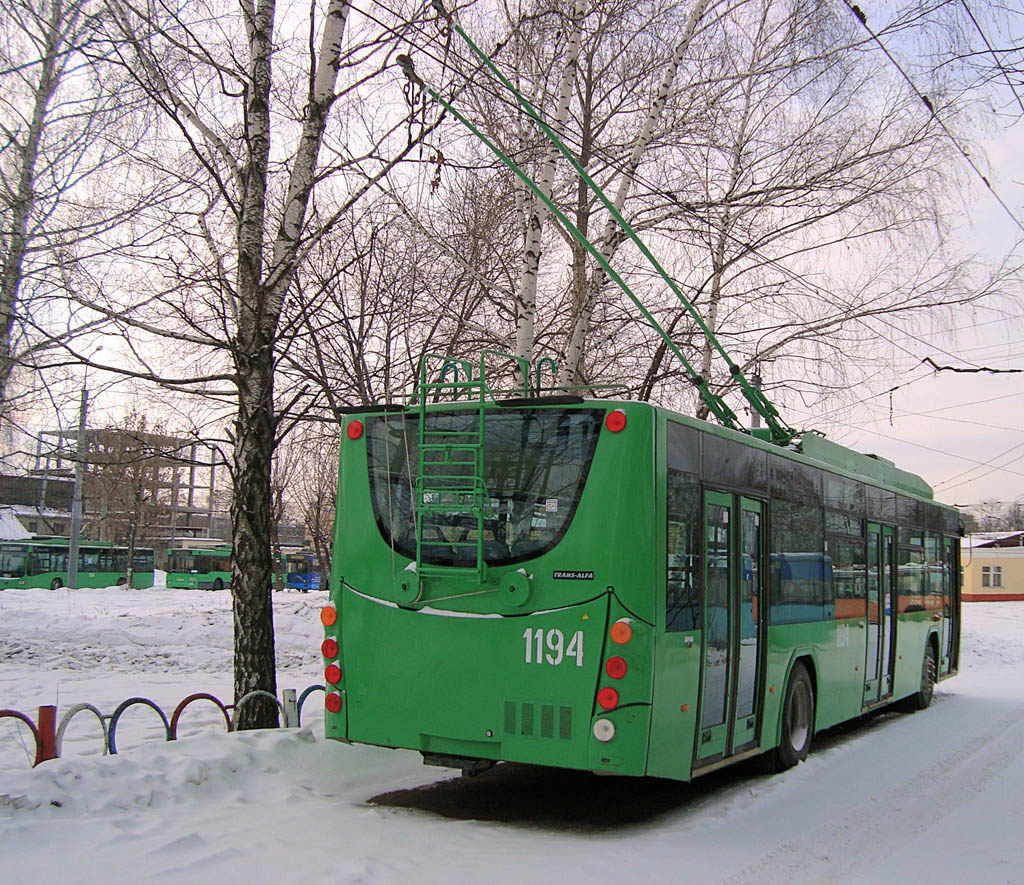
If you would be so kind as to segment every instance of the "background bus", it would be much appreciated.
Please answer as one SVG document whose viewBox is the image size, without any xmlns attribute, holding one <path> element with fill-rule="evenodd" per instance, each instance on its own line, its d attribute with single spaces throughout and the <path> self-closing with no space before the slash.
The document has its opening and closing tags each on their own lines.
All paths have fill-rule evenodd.
<svg viewBox="0 0 1024 885">
<path fill-rule="evenodd" d="M 58 589 L 68 585 L 69 540 L 61 538 L 50 539 L 0 542 L 0 589 L 15 587 L 32 587 Z M 127 584 L 128 549 L 98 542 L 79 542 L 78 587 L 103 587 Z M 136 590 L 153 587 L 154 575 L 154 551 L 149 548 L 135 548 L 132 585 Z"/>
<path fill-rule="evenodd" d="M 231 563 L 232 549 L 229 544 L 208 548 L 188 547 L 168 549 L 167 558 L 166 586 L 170 589 L 177 588 L 212 590 L 221 590 L 231 585 Z"/>
<path fill-rule="evenodd" d="M 315 554 L 311 551 L 302 551 L 290 552 L 282 554 L 286 588 L 306 592 L 310 590 L 319 590 L 321 586 L 321 575 L 317 567 Z"/>
</svg>

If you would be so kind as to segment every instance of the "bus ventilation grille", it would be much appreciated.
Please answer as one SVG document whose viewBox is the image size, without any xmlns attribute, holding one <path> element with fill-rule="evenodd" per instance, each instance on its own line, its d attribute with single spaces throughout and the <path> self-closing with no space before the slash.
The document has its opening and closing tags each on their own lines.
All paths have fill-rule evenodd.
<svg viewBox="0 0 1024 885">
<path fill-rule="evenodd" d="M 506 701 L 504 705 L 504 735 L 549 738 L 557 738 L 563 740 L 571 740 L 573 736 L 573 708 L 569 706 L 550 704 L 537 704 L 522 702 Z"/>
</svg>

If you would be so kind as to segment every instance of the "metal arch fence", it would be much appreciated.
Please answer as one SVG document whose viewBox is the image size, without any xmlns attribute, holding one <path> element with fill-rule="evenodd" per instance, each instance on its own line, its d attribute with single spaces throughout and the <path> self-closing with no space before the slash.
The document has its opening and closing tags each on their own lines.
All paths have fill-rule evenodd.
<svg viewBox="0 0 1024 885">
<path fill-rule="evenodd" d="M 281 715 L 279 728 L 300 728 L 303 704 L 314 691 L 326 692 L 325 685 L 314 684 L 307 687 L 297 698 L 295 689 L 283 689 L 281 700 L 269 692 L 258 690 L 247 693 L 234 704 L 225 704 L 213 694 L 202 692 L 191 694 L 178 703 L 169 719 L 163 709 L 151 699 L 139 696 L 128 698 L 116 707 L 113 713 L 106 715 L 93 704 L 79 703 L 69 708 L 57 723 L 57 707 L 53 705 L 40 706 L 36 721 L 24 712 L 13 709 L 0 709 L 0 719 L 11 718 L 21 722 L 30 729 L 36 749 L 33 767 L 52 759 L 60 758 L 65 733 L 72 718 L 83 712 L 90 712 L 98 719 L 102 730 L 103 754 L 117 755 L 116 732 L 118 723 L 125 711 L 134 706 L 142 706 L 152 709 L 160 718 L 164 731 L 165 742 L 177 740 L 178 723 L 185 708 L 197 701 L 204 700 L 213 703 L 223 715 L 227 732 L 235 731 L 235 720 L 232 715 L 255 697 L 266 697 L 274 701 Z"/>
</svg>

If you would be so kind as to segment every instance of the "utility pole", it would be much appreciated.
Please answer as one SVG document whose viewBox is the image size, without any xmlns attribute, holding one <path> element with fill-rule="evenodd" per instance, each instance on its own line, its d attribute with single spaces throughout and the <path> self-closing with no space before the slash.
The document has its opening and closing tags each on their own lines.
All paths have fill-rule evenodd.
<svg viewBox="0 0 1024 885">
<path fill-rule="evenodd" d="M 73 491 L 68 571 L 68 585 L 70 589 L 78 589 L 79 542 L 82 526 L 82 492 L 85 454 L 86 450 L 86 430 L 88 401 L 87 374 L 81 392 L 77 442 L 77 449 Z"/>
</svg>

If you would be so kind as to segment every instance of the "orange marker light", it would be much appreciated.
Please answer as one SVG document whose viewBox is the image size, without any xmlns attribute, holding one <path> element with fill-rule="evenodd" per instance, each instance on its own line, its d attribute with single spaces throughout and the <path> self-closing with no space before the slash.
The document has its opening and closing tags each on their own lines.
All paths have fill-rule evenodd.
<svg viewBox="0 0 1024 885">
<path fill-rule="evenodd" d="M 342 704 L 342 698 L 340 693 L 336 692 L 332 692 L 326 695 L 325 706 L 328 712 L 335 713 L 341 712 Z"/>
<path fill-rule="evenodd" d="M 328 626 L 333 626 L 337 621 L 337 612 L 334 606 L 329 605 L 322 608 L 320 614 L 320 619 L 323 625 Z"/>
<path fill-rule="evenodd" d="M 605 420 L 605 425 L 608 430 L 613 433 L 620 433 L 626 426 L 627 421 L 625 412 L 621 409 L 616 409 L 608 413 Z"/>
<path fill-rule="evenodd" d="M 349 422 L 346 428 L 346 435 L 351 440 L 358 440 L 363 435 L 363 426 L 362 422 L 356 419 Z"/>
<path fill-rule="evenodd" d="M 630 641 L 632 637 L 632 628 L 629 619 L 620 619 L 613 624 L 610 630 L 610 636 L 613 642 L 620 645 L 624 645 Z"/>
</svg>

